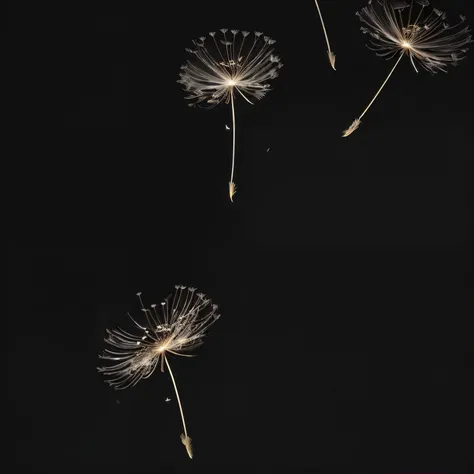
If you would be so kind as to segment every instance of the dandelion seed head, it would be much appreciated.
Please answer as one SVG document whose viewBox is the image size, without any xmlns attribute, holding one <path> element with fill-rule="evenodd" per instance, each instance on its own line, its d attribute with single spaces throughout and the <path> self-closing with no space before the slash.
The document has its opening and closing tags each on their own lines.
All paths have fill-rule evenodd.
<svg viewBox="0 0 474 474">
<path fill-rule="evenodd" d="M 208 33 L 210 38 L 202 37 L 193 42 L 194 48 L 185 50 L 193 56 L 181 68 L 180 77 L 178 81 L 189 95 L 185 97 L 193 102 L 188 105 L 200 105 L 212 107 L 224 102 L 229 103 L 231 95 L 240 96 L 250 103 L 255 99 L 259 100 L 263 98 L 270 89 L 268 82 L 278 76 L 278 71 L 283 65 L 280 58 L 274 54 L 273 46 L 275 40 L 256 31 L 253 35 L 246 31 L 221 29 L 220 34 L 215 32 Z"/>
<path fill-rule="evenodd" d="M 218 319 L 217 306 L 212 304 L 211 300 L 201 293 L 196 294 L 196 288 L 188 288 L 182 285 L 176 285 L 174 294 L 169 296 L 160 306 L 152 305 L 148 308 L 144 307 L 139 294 L 140 301 L 146 322 L 143 326 L 129 316 L 139 333 L 138 335 L 120 328 L 112 330 L 107 330 L 106 348 L 99 358 L 108 361 L 109 365 L 98 368 L 99 372 L 104 374 L 108 383 L 116 389 L 123 389 L 134 385 L 142 379 L 147 378 L 153 373 L 159 363 L 163 364 L 164 357 L 169 354 L 186 356 L 191 351 L 200 345 L 209 327 Z"/>
<path fill-rule="evenodd" d="M 381 57 L 391 59 L 399 53 L 403 53 L 409 56 L 412 65 L 417 73 L 419 66 L 431 73 L 446 72 L 449 65 L 456 65 L 464 56 L 465 45 L 472 42 L 469 26 L 463 25 L 466 19 L 462 14 L 459 21 L 451 26 L 445 21 L 447 17 L 446 13 L 431 7 L 429 0 L 380 0 L 376 2 L 371 2 L 357 13 L 360 20 L 365 25 L 361 27 L 362 32 L 371 36 L 368 47 Z"/>
</svg>

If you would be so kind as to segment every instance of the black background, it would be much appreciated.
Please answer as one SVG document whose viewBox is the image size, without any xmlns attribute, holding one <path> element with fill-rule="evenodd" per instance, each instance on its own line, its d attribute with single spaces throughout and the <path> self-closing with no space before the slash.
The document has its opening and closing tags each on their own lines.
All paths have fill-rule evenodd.
<svg viewBox="0 0 474 474">
<path fill-rule="evenodd" d="M 8 20 L 11 88 L 5 91 L 12 103 L 6 165 L 9 306 L 8 396 L 14 417 L 8 436 L 15 439 L 15 458 L 8 472 L 61 473 L 97 472 L 336 473 L 464 473 L 472 465 L 474 376 L 472 300 L 472 54 L 448 75 L 416 74 L 408 61 L 403 61 L 355 134 L 343 140 L 339 134 L 360 114 L 392 66 L 367 50 L 355 13 L 363 1 L 324 1 L 320 3 L 337 61 L 337 72 L 331 71 L 315 3 L 242 0 L 236 3 L 208 0 L 201 2 L 76 3 L 72 5 L 14 5 Z M 142 291 L 147 304 L 163 299 L 177 283 L 196 286 L 219 304 L 222 315 L 195 358 L 172 361 L 196 454 L 190 462 L 180 441 L 181 426 L 170 378 L 160 372 L 129 390 L 114 393 L 96 372 L 106 327 L 130 327 L 125 313 L 140 314 L 135 292 Z M 268 96 L 252 107 L 244 101 L 237 102 L 237 194 L 230 204 L 227 186 L 231 153 L 230 108 L 223 105 L 210 111 L 189 108 L 176 80 L 191 40 L 223 27 L 262 31 L 273 38 L 284 65 Z M 470 1 L 436 2 L 452 16 L 463 13 L 473 19 Z"/>
</svg>

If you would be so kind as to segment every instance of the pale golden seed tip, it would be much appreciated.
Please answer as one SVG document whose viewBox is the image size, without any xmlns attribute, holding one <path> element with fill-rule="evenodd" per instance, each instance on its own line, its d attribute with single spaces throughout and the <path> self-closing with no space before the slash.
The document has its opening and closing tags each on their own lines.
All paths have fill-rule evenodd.
<svg viewBox="0 0 474 474">
<path fill-rule="evenodd" d="M 332 67 L 335 72 L 336 70 L 335 65 L 336 59 L 336 55 L 332 51 L 328 51 L 328 55 L 331 66 Z"/>
<path fill-rule="evenodd" d="M 235 195 L 237 188 L 236 184 L 233 182 L 229 182 L 229 194 L 231 202 L 233 202 L 233 196 Z"/>
<path fill-rule="evenodd" d="M 181 441 L 186 448 L 187 453 L 191 460 L 192 458 L 193 460 L 193 455 L 191 439 L 190 437 L 185 435 L 186 434 L 181 434 Z"/>
<path fill-rule="evenodd" d="M 358 129 L 361 122 L 360 119 L 355 119 L 348 129 L 344 130 L 342 134 L 342 137 L 347 137 L 353 133 L 354 131 Z"/>
</svg>

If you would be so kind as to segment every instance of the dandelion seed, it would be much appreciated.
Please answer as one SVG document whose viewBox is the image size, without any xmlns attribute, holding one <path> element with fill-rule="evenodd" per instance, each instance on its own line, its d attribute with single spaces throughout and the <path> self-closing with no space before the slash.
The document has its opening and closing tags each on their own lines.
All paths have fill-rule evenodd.
<svg viewBox="0 0 474 474">
<path fill-rule="evenodd" d="M 186 434 L 181 434 L 181 440 L 187 451 L 188 455 L 192 460 L 193 456 L 193 448 L 191 442 L 192 441 L 190 437 L 185 435 Z"/>
<path fill-rule="evenodd" d="M 358 129 L 361 122 L 359 119 L 355 119 L 348 129 L 344 130 L 343 135 L 341 136 L 345 137 L 349 136 L 351 134 L 356 130 Z"/>
<path fill-rule="evenodd" d="M 359 127 L 362 118 L 367 112 L 390 78 L 403 57 L 407 55 L 416 73 L 421 68 L 433 74 L 441 71 L 446 73 L 449 65 L 456 66 L 468 50 L 465 45 L 472 42 L 469 26 L 462 26 L 467 19 L 461 15 L 459 22 L 451 26 L 446 23 L 446 14 L 434 8 L 430 8 L 430 2 L 426 0 L 395 1 L 383 0 L 371 2 L 356 14 L 364 24 L 361 28 L 362 32 L 371 36 L 369 49 L 375 51 L 376 55 L 388 59 L 392 59 L 398 55 L 398 59 L 379 89 L 367 107 L 348 129 L 343 132 L 343 137 L 347 137 Z"/>
<path fill-rule="evenodd" d="M 278 76 L 278 71 L 283 65 L 279 57 L 273 54 L 273 45 L 276 41 L 260 32 L 254 32 L 253 39 L 248 31 L 244 31 L 221 29 L 220 34 L 215 32 L 208 33 L 211 39 L 202 37 L 194 41 L 194 49 L 187 49 L 194 57 L 181 67 L 179 82 L 189 94 L 186 98 L 193 101 L 190 105 L 197 105 L 213 107 L 223 102 L 231 104 L 232 124 L 232 157 L 229 187 L 229 195 L 231 202 L 236 191 L 236 186 L 234 179 L 236 140 L 236 132 L 235 101 L 236 97 L 241 97 L 253 105 L 252 99 L 260 100 L 271 90 L 268 82 Z"/>
<path fill-rule="evenodd" d="M 196 293 L 196 289 L 177 285 L 171 299 L 171 295 L 162 302 L 160 306 L 152 305 L 148 308 L 144 307 L 141 297 L 141 293 L 138 293 L 141 308 L 146 320 L 146 326 L 142 326 L 129 315 L 130 318 L 143 335 L 135 335 L 119 328 L 112 330 L 107 330 L 105 341 L 111 348 L 106 348 L 99 357 L 113 364 L 97 368 L 99 372 L 105 375 L 107 383 L 117 390 L 124 389 L 135 385 L 141 380 L 150 377 L 159 365 L 163 373 L 165 364 L 172 380 L 181 416 L 184 433 L 180 436 L 190 458 L 192 458 L 191 439 L 188 435 L 182 406 L 176 382 L 168 360 L 167 355 L 194 357 L 186 352 L 196 349 L 201 344 L 207 330 L 220 316 L 217 312 L 217 307 L 203 293 Z M 166 398 L 166 403 L 171 400 Z"/>
<path fill-rule="evenodd" d="M 237 188 L 236 184 L 235 183 L 231 181 L 230 183 L 229 181 L 229 194 L 231 202 L 233 202 L 233 196 L 235 195 Z"/>
<path fill-rule="evenodd" d="M 336 71 L 335 65 L 336 57 L 335 53 L 331 51 L 330 43 L 329 40 L 325 25 L 324 23 L 322 14 L 317 0 L 315 0 L 316 8 L 317 8 L 324 34 L 327 45 L 328 50 L 327 52 L 330 64 L 334 71 L 335 69 Z"/>
</svg>

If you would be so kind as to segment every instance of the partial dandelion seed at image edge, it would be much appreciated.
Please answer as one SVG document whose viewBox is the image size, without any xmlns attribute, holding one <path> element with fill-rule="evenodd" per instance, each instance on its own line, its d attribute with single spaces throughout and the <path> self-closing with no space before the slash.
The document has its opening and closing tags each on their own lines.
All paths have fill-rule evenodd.
<svg viewBox="0 0 474 474">
<path fill-rule="evenodd" d="M 362 113 L 342 135 L 344 137 L 351 135 L 359 126 L 363 117 L 372 105 L 396 69 L 402 58 L 408 57 L 413 68 L 418 73 L 420 68 L 425 70 L 432 74 L 439 72 L 447 73 L 449 65 L 455 66 L 463 59 L 468 51 L 466 45 L 472 42 L 469 26 L 466 25 L 466 17 L 460 14 L 458 22 L 452 24 L 448 23 L 446 13 L 431 7 L 428 0 L 415 0 L 393 3 L 388 0 L 381 0 L 374 2 L 370 1 L 368 5 L 356 13 L 363 25 L 360 30 L 371 37 L 368 46 L 376 55 L 389 60 L 398 56 L 395 64 L 369 104 Z"/>
</svg>

